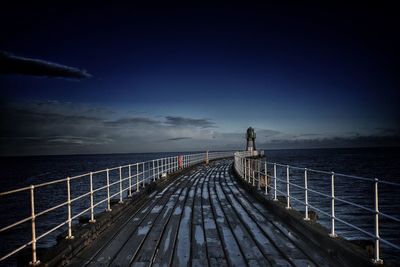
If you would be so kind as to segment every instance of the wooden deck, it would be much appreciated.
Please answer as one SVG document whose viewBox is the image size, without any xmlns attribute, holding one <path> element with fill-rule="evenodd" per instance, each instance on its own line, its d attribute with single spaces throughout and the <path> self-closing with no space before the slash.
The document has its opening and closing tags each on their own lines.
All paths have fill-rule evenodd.
<svg viewBox="0 0 400 267">
<path fill-rule="evenodd" d="M 227 266 L 327 266 L 324 260 L 292 233 L 266 210 L 264 206 L 255 200 L 243 189 L 239 187 L 230 171 L 231 160 L 223 160 L 212 163 L 208 166 L 199 166 L 193 169 L 189 174 L 178 177 L 162 190 L 154 192 L 149 200 L 130 216 L 128 220 L 117 222 L 116 230 L 109 234 L 102 237 L 84 250 L 70 262 L 71 266 Z"/>
</svg>

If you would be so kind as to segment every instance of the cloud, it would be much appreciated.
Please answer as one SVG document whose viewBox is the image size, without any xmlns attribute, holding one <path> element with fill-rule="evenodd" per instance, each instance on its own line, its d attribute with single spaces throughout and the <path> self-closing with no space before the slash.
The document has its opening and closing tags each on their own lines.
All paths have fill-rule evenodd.
<svg viewBox="0 0 400 267">
<path fill-rule="evenodd" d="M 55 63 L 43 60 L 37 59 L 27 58 L 14 55 L 6 52 L 0 51 L 0 74 L 16 74 L 38 76 L 55 77 L 73 79 L 82 79 L 89 78 L 92 76 L 84 70 Z"/>
<path fill-rule="evenodd" d="M 190 137 L 178 137 L 174 138 L 169 138 L 162 141 L 175 141 L 188 140 L 193 138 Z"/>
<path fill-rule="evenodd" d="M 139 152 L 150 152 L 192 149 L 201 149 L 212 136 L 212 131 L 204 127 L 212 123 L 190 118 L 178 119 L 170 118 L 166 124 L 164 117 L 138 116 L 133 116 L 128 113 L 120 114 L 106 108 L 80 104 L 74 104 L 55 101 L 21 103 L 0 107 L 0 155 L 49 154 L 92 153 Z M 177 148 L 177 141 L 185 146 Z M 189 140 L 191 143 L 182 143 Z"/>
<path fill-rule="evenodd" d="M 264 149 L 296 149 L 319 148 L 335 148 L 358 147 L 400 147 L 400 135 L 366 135 L 364 136 L 342 137 L 317 138 L 303 139 L 274 139 L 260 144 L 258 145 Z"/>
<path fill-rule="evenodd" d="M 261 137 L 263 136 L 267 138 L 281 134 L 283 133 L 280 131 L 268 129 L 256 129 L 257 133 L 256 132 L 257 136 L 257 137 Z"/>
<path fill-rule="evenodd" d="M 166 121 L 166 124 L 174 127 L 189 126 L 203 128 L 211 128 L 215 127 L 215 123 L 207 119 L 197 119 L 181 117 L 167 116 L 165 117 Z"/>
<path fill-rule="evenodd" d="M 53 101 L 46 101 L 15 104 L 6 106 L 0 106 L 0 155 L 64 154 L 115 153 L 178 151 L 193 151 L 239 149 L 245 149 L 245 129 L 241 132 L 221 132 L 216 124 L 210 120 L 184 117 L 160 116 L 153 117 L 148 115 L 134 116 L 129 113 L 119 113 L 108 108 L 81 104 L 76 104 Z M 344 136 L 330 136 L 314 133 L 307 133 L 295 135 L 272 129 L 264 129 L 256 128 L 257 137 L 256 142 L 257 148 L 270 149 L 293 148 L 320 148 L 337 147 L 400 146 L 400 135 L 398 131 L 381 129 L 377 131 L 373 131 L 368 135 L 355 134 Z"/>
<path fill-rule="evenodd" d="M 162 122 L 148 118 L 144 117 L 131 117 L 129 118 L 123 118 L 113 121 L 109 121 L 105 122 L 106 125 L 118 127 L 125 127 L 141 125 L 158 125 Z"/>
</svg>

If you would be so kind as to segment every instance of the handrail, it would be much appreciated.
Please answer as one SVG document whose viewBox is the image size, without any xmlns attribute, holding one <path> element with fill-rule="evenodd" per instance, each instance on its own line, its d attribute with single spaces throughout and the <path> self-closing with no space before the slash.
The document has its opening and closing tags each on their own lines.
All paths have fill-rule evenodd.
<svg viewBox="0 0 400 267">
<path fill-rule="evenodd" d="M 379 184 L 382 184 L 400 187 L 399 183 L 351 175 L 288 165 L 272 162 L 259 158 L 255 158 L 247 151 L 235 152 L 234 167 L 239 176 L 252 186 L 257 186 L 260 190 L 261 178 L 264 175 L 265 187 L 265 194 L 270 196 L 268 188 L 273 190 L 272 199 L 277 202 L 277 192 L 286 197 L 286 209 L 292 209 L 290 201 L 293 200 L 302 204 L 305 206 L 304 221 L 310 220 L 308 209 L 311 208 L 329 217 L 331 221 L 331 227 L 329 236 L 333 238 L 338 237 L 334 227 L 336 221 L 344 224 L 351 228 L 361 232 L 374 239 L 374 257 L 373 262 L 378 263 L 383 262 L 380 256 L 380 242 L 384 243 L 389 246 L 400 251 L 400 246 L 380 237 L 379 215 L 395 222 L 400 222 L 400 218 L 396 216 L 384 213 L 379 210 L 379 197 L 378 190 Z M 351 179 L 361 180 L 372 184 L 374 189 L 373 199 L 374 205 L 373 209 L 363 205 L 341 198 L 335 197 L 335 177 L 343 177 Z M 374 223 L 374 233 L 371 233 L 343 219 L 336 217 L 335 212 L 335 201 L 338 201 L 359 208 L 372 214 L 372 219 Z M 314 189 L 310 189 L 308 185 L 308 175 L 311 173 L 317 173 L 329 176 L 330 184 L 330 195 Z M 308 203 L 308 194 L 309 192 L 331 200 L 330 214 Z M 297 170 L 304 171 L 304 186 L 297 184 L 290 180 L 290 170 Z M 290 193 L 290 185 L 298 189 L 304 190 L 304 196 L 305 202 L 294 197 Z M 277 167 L 282 167 L 286 168 L 286 175 L 285 179 L 278 177 L 277 172 Z M 277 181 L 286 186 L 286 192 L 277 189 Z M 269 185 L 266 178 L 271 178 L 273 181 L 273 185 Z M 271 166 L 273 170 L 273 175 L 268 174 Z"/>
<path fill-rule="evenodd" d="M 138 162 L 121 166 L 99 170 L 64 178 L 23 187 L 11 190 L 0 192 L 0 197 L 6 196 L 25 191 L 30 191 L 31 216 L 25 218 L 5 226 L 0 229 L 0 234 L 27 222 L 31 221 L 31 231 L 32 239 L 4 255 L 0 255 L 0 262 L 1 262 L 16 254 L 28 246 L 32 246 L 32 260 L 29 265 L 37 265 L 41 262 L 37 259 L 36 250 L 37 241 L 38 241 L 56 230 L 66 225 L 68 229 L 68 233 L 65 239 L 73 239 L 73 226 L 72 221 L 87 213 L 90 214 L 90 223 L 96 223 L 94 208 L 107 201 L 107 207 L 106 211 L 111 211 L 110 204 L 110 200 L 117 197 L 121 203 L 132 195 L 132 189 L 139 193 L 141 187 L 143 187 L 167 175 L 203 162 L 207 163 L 211 160 L 230 157 L 234 157 L 234 151 L 229 151 L 211 152 L 207 151 L 202 153 L 187 154 L 148 160 L 143 162 Z M 66 183 L 67 191 L 66 201 L 55 205 L 39 212 L 35 212 L 35 203 L 38 201 L 35 196 L 35 192 L 37 189 L 56 184 L 63 184 Z M 67 218 L 63 218 L 61 222 L 44 233 L 36 236 L 37 225 L 36 218 L 66 206 L 68 207 Z M 75 180 L 89 178 L 90 190 L 72 198 L 71 191 L 71 182 Z M 77 214 L 72 214 L 71 206 L 78 200 L 90 195 L 90 205 L 83 208 L 85 209 Z M 98 175 L 105 175 L 107 184 L 98 188 L 93 189 L 93 179 L 99 179 Z M 101 191 L 107 189 L 107 195 L 95 202 L 93 197 L 94 193 Z M 109 173 L 118 171 L 118 180 L 114 182 L 110 183 L 109 178 Z M 119 184 L 119 189 L 117 193 L 110 195 L 110 187 Z M 128 180 L 129 185 L 124 187 L 124 182 Z M 123 172 L 128 173 L 128 176 L 124 177 Z"/>
</svg>

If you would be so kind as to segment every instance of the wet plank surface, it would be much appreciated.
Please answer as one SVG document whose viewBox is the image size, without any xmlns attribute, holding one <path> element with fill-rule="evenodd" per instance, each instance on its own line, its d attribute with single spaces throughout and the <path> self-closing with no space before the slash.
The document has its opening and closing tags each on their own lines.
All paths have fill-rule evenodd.
<svg viewBox="0 0 400 267">
<path fill-rule="evenodd" d="M 151 199 L 126 221 L 120 222 L 121 226 L 114 234 L 100 238 L 102 244 L 97 244 L 84 250 L 71 262 L 71 266 L 227 266 L 325 266 L 324 260 L 316 255 L 310 255 L 303 249 L 306 245 L 270 214 L 265 207 L 253 199 L 246 191 L 239 187 L 230 171 L 232 161 L 222 160 L 212 163 L 208 166 L 198 166 L 188 174 L 180 177 L 172 182 L 162 191 L 154 193 Z"/>
</svg>

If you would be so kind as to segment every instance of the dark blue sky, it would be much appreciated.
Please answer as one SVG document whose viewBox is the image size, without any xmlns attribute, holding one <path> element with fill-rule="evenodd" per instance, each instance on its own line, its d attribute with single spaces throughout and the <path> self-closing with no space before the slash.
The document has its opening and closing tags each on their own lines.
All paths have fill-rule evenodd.
<svg viewBox="0 0 400 267">
<path fill-rule="evenodd" d="M 214 5 L 208 4 L 167 6 L 154 3 L 148 6 L 121 4 L 109 5 L 68 3 L 53 6 L 28 3 L 2 7 L 0 20 L 1 38 L 0 49 L 20 56 L 40 59 L 87 70 L 93 77 L 79 81 L 72 81 L 67 79 L 9 75 L 0 77 L 3 104 L 5 111 L 2 120 L 4 149 L 8 150 L 11 145 L 22 147 L 18 153 L 33 153 L 39 148 L 45 148 L 46 153 L 58 153 L 59 149 L 69 153 L 121 152 L 197 149 L 241 147 L 243 133 L 250 124 L 259 131 L 259 141 L 265 147 L 312 147 L 329 146 L 351 146 L 398 145 L 399 115 L 399 21 L 395 8 L 390 6 L 375 6 L 364 4 L 323 6 L 319 4 L 296 5 Z M 28 119 L 30 129 L 11 130 L 13 124 L 24 125 Z M 84 117 L 92 121 L 73 121 L 74 117 Z M 53 114 L 62 117 L 48 121 Z M 105 125 L 113 122 L 117 130 Z M 35 140 L 33 145 L 26 140 Z"/>
</svg>

